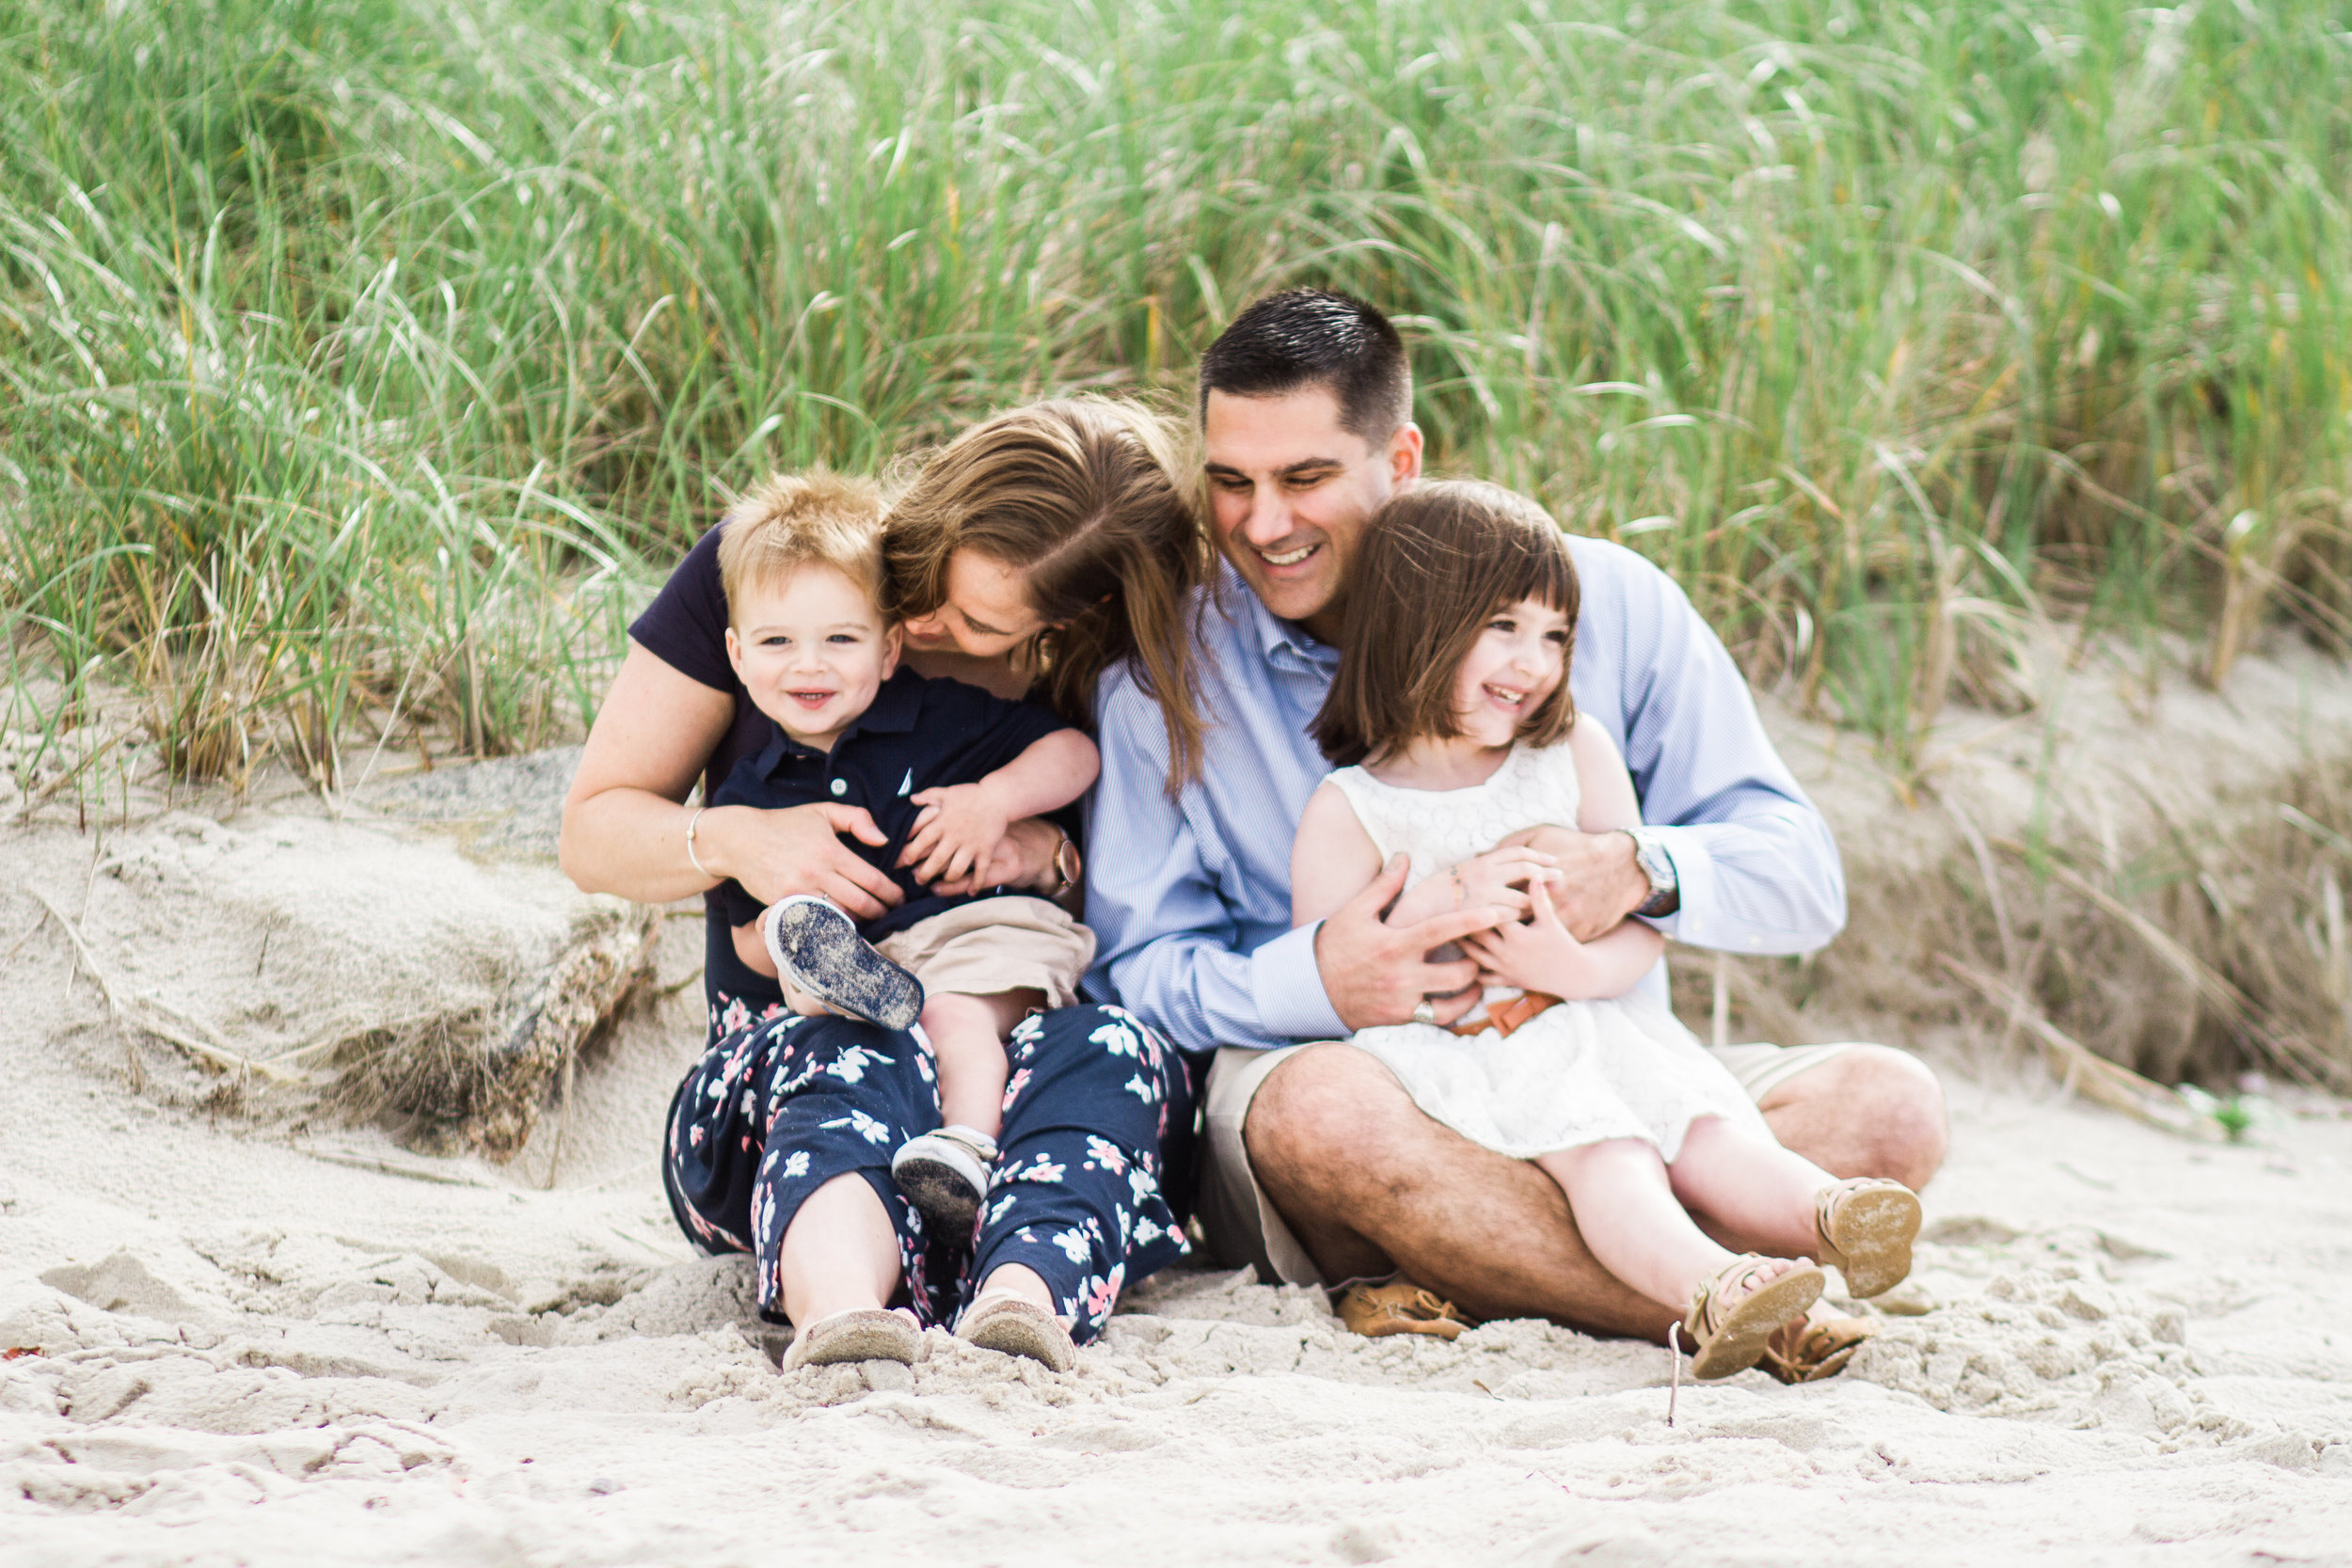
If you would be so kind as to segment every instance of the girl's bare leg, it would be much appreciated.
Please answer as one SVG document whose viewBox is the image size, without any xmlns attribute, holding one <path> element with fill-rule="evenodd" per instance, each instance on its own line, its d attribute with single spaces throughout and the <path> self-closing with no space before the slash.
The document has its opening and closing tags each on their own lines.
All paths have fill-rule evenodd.
<svg viewBox="0 0 2352 1568">
<path fill-rule="evenodd" d="M 1680 1317 L 1700 1283 L 1734 1261 L 1736 1256 L 1701 1232 L 1677 1198 L 1665 1165 L 1653 1147 L 1637 1139 L 1616 1139 L 1538 1156 L 1534 1162 L 1563 1186 L 1579 1229 L 1595 1259 L 1621 1282 Z M 1779 1264 L 1760 1271 L 1757 1282 L 1776 1276 L 1794 1265 Z"/>
<path fill-rule="evenodd" d="M 944 992 L 929 995 L 921 1015 L 921 1026 L 931 1044 L 937 1063 L 943 1124 L 968 1126 L 993 1138 L 1001 1130 L 1003 1096 L 1009 1074 L 1004 1038 L 1027 1012 L 1043 1002 L 1042 992 L 1030 989 L 981 995 Z"/>
<path fill-rule="evenodd" d="M 1814 1219 L 1817 1196 L 1838 1179 L 1764 1135 L 1752 1132 L 1714 1116 L 1693 1119 L 1669 1174 L 1674 1197 L 1684 1207 L 1764 1251 L 1786 1257 L 1811 1257 L 1820 1248 Z"/>
<path fill-rule="evenodd" d="M 880 1198 L 863 1177 L 850 1172 L 831 1180 L 804 1200 L 787 1229 L 780 1245 L 779 1263 L 785 1314 L 795 1326 L 803 1326 L 845 1310 L 883 1307 L 899 1288 L 900 1263 L 898 1237 Z"/>
</svg>

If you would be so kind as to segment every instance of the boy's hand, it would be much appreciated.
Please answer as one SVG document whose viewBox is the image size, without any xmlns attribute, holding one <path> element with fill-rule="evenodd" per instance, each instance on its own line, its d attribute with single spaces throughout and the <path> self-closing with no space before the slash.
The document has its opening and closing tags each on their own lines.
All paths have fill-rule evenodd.
<svg viewBox="0 0 2352 1568">
<path fill-rule="evenodd" d="M 913 795 L 912 801 L 922 809 L 898 864 L 914 867 L 915 880 L 928 886 L 945 879 L 960 879 L 991 862 L 1009 825 L 1009 816 L 985 781 L 977 783 L 930 788 Z"/>
<path fill-rule="evenodd" d="M 1463 937 L 1461 945 L 1479 962 L 1482 985 L 1501 985 L 1573 998 L 1584 992 L 1580 981 L 1589 963 L 1582 946 L 1562 922 L 1544 879 L 1532 882 L 1533 917 L 1525 923 L 1511 922 Z"/>
</svg>

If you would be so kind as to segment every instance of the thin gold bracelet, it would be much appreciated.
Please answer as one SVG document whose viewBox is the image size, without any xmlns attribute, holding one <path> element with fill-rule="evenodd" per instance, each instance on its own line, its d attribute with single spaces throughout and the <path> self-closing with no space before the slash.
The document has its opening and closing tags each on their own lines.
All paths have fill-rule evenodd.
<svg viewBox="0 0 2352 1568">
<path fill-rule="evenodd" d="M 695 847 L 695 839 L 699 819 L 707 807 L 698 807 L 690 816 L 685 837 L 685 846 L 690 862 L 698 874 L 715 880 L 719 880 L 699 860 Z"/>
</svg>

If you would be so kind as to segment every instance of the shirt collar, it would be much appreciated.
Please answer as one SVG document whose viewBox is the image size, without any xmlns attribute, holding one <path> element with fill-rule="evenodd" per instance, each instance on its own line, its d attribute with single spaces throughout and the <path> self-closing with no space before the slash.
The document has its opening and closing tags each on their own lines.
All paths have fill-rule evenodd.
<svg viewBox="0 0 2352 1568">
<path fill-rule="evenodd" d="M 1303 625 L 1276 617 L 1229 562 L 1222 562 L 1219 569 L 1223 579 L 1220 586 L 1229 602 L 1239 602 L 1242 616 L 1255 636 L 1260 651 L 1271 664 L 1327 673 L 1337 667 L 1338 650 L 1315 638 Z"/>
<path fill-rule="evenodd" d="M 924 680 L 912 670 L 902 665 L 878 690 L 866 711 L 850 723 L 834 741 L 834 751 L 860 734 L 904 734 L 913 731 L 919 715 Z M 771 776 L 787 758 L 802 760 L 825 758 L 828 754 L 793 738 L 771 720 L 774 735 L 759 754 L 755 768 L 763 776 Z"/>
</svg>

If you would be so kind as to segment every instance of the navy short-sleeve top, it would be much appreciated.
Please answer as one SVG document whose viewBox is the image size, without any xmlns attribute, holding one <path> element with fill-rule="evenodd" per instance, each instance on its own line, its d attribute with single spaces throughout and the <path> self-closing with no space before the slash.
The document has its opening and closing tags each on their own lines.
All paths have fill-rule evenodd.
<svg viewBox="0 0 2352 1568">
<path fill-rule="evenodd" d="M 949 897 L 930 891 L 896 864 L 922 813 L 912 798 L 930 788 L 975 783 L 1010 763 L 1038 739 L 1069 726 L 1052 709 L 1035 702 L 1003 700 L 969 684 L 947 679 L 928 679 L 902 667 L 882 685 L 870 705 L 824 752 L 798 742 L 771 721 L 771 737 L 762 751 L 739 762 L 712 798 L 712 803 L 778 809 L 828 800 L 866 809 L 888 842 L 874 847 L 845 834 L 842 840 L 853 852 L 892 878 L 903 896 L 903 903 L 858 927 L 867 941 L 877 941 L 950 908 L 1003 890 Z M 731 879 L 719 888 L 731 926 L 755 919 L 765 905 Z"/>
<path fill-rule="evenodd" d="M 632 640 L 680 673 L 734 698 L 734 720 L 707 762 L 703 781 L 704 800 L 715 803 L 721 788 L 745 762 L 755 761 L 778 736 L 777 726 L 754 705 L 728 660 L 725 647 L 726 604 L 716 555 L 722 531 L 714 526 L 694 545 L 629 630 Z M 714 1037 L 742 1026 L 783 1005 L 777 982 L 750 969 L 735 955 L 725 892 L 731 881 L 706 893 L 706 990 Z M 884 800 L 860 799 L 894 840 L 886 851 L 844 840 L 871 862 L 886 868 L 903 844 L 876 807 L 896 800 L 894 776 Z M 972 782 L 1015 756 L 1030 742 L 1023 741 L 997 762 L 966 778 L 931 780 L 935 783 Z M 992 704 L 1003 701 L 955 682 L 926 682 L 924 686 L 955 686 Z M 849 799 L 830 794 L 831 774 L 825 779 L 826 799 Z M 1057 719 L 1028 739 L 1061 725 Z M 925 733 L 919 720 L 913 734 Z M 1033 705 L 1005 703 L 1009 708 Z M 900 877 L 902 890 L 913 885 Z"/>
</svg>

